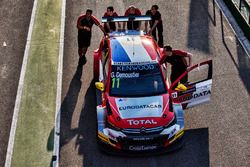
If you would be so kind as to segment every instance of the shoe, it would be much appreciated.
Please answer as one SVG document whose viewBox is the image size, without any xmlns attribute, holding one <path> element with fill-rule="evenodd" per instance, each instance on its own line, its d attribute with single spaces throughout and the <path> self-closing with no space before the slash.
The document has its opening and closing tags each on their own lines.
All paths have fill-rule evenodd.
<svg viewBox="0 0 250 167">
<path fill-rule="evenodd" d="M 87 61 L 85 56 L 81 56 L 79 59 L 78 63 L 78 67 L 81 67 L 86 64 Z"/>
</svg>

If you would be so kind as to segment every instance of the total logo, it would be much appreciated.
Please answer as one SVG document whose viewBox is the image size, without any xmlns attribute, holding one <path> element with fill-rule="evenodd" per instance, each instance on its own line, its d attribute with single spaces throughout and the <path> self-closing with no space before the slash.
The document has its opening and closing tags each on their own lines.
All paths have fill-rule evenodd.
<svg viewBox="0 0 250 167">
<path fill-rule="evenodd" d="M 157 122 L 155 122 L 152 118 L 151 120 L 149 119 L 145 120 L 127 120 L 130 126 L 131 125 L 136 125 L 143 124 L 141 125 L 153 124 L 157 124 Z"/>
</svg>

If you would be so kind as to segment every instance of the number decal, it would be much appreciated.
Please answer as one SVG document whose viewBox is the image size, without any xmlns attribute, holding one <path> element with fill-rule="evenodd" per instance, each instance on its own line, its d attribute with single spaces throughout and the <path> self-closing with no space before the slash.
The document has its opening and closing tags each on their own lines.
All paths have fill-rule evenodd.
<svg viewBox="0 0 250 167">
<path fill-rule="evenodd" d="M 117 78 L 117 88 L 121 87 L 120 86 L 120 78 Z"/>
<path fill-rule="evenodd" d="M 112 88 L 116 88 L 114 87 L 119 88 L 120 86 L 120 78 L 112 78 Z"/>
<path fill-rule="evenodd" d="M 112 78 L 112 88 L 116 87 L 115 86 L 115 79 L 117 78 Z"/>
<path fill-rule="evenodd" d="M 175 93 L 172 93 L 172 98 L 177 98 L 177 92 L 173 92 Z"/>
</svg>

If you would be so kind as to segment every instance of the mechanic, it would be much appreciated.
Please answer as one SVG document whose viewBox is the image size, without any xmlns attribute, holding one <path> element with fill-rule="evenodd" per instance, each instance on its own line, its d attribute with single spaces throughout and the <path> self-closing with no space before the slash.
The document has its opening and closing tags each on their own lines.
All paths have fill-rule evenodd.
<svg viewBox="0 0 250 167">
<path fill-rule="evenodd" d="M 153 5 L 150 11 L 149 9 L 146 13 L 146 15 L 152 16 L 151 17 L 152 20 L 149 22 L 150 26 L 150 30 L 148 32 L 149 35 L 153 35 L 154 38 L 157 42 L 156 32 L 156 28 L 158 32 L 158 43 L 159 47 L 163 48 L 163 25 L 161 17 L 161 13 L 157 10 L 159 9 L 158 5 Z M 145 24 L 145 31 L 147 32 L 148 25 L 148 21 L 146 21 Z"/>
<path fill-rule="evenodd" d="M 87 9 L 85 14 L 83 14 L 79 16 L 77 21 L 78 35 L 78 50 L 79 58 L 78 67 L 82 67 L 87 62 L 85 54 L 86 54 L 87 50 L 90 45 L 91 40 L 92 28 L 93 24 L 97 25 L 103 32 L 105 36 L 106 34 L 106 33 L 103 26 L 100 23 L 96 17 L 92 15 L 92 11 L 91 9 Z"/>
<path fill-rule="evenodd" d="M 182 75 L 187 69 L 191 64 L 191 60 L 192 54 L 181 50 L 172 50 L 172 48 L 170 45 L 166 45 L 165 47 L 164 45 L 164 56 L 161 58 L 160 63 L 161 64 L 168 62 L 169 63 L 172 65 L 171 70 L 171 74 L 170 79 L 172 84 L 180 75 Z M 182 84 L 187 83 L 188 79 L 188 75 L 185 75 L 180 81 Z M 187 57 L 189 61 L 187 63 L 186 57 Z M 173 86 L 176 87 L 177 85 Z"/>
<path fill-rule="evenodd" d="M 104 28 L 106 33 L 113 32 L 111 31 L 116 31 L 116 26 L 115 22 L 110 22 L 108 23 L 104 23 Z M 105 12 L 103 17 L 117 17 L 118 15 L 115 11 L 114 13 L 114 9 L 113 6 L 109 6 L 108 8 L 107 6 L 107 11 Z M 120 29 L 120 25 L 121 26 L 119 22 L 117 22 L 118 26 L 118 29 Z"/>
<path fill-rule="evenodd" d="M 124 15 L 125 16 L 141 16 L 141 11 L 133 5 L 131 5 L 126 11 Z M 140 30 L 141 23 L 138 21 L 128 21 L 127 24 L 127 29 L 130 30 Z M 123 31 L 125 28 L 126 22 L 124 22 L 123 25 Z"/>
</svg>

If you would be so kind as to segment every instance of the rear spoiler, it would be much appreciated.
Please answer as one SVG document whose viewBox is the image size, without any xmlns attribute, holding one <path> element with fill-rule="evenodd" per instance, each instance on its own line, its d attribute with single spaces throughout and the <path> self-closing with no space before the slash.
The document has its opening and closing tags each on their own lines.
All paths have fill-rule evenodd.
<svg viewBox="0 0 250 167">
<path fill-rule="evenodd" d="M 102 17 L 102 23 L 113 22 L 120 22 L 135 21 L 150 21 L 151 19 L 151 17 L 147 15 L 144 15 L 140 16 L 125 16 L 109 17 Z"/>
</svg>

